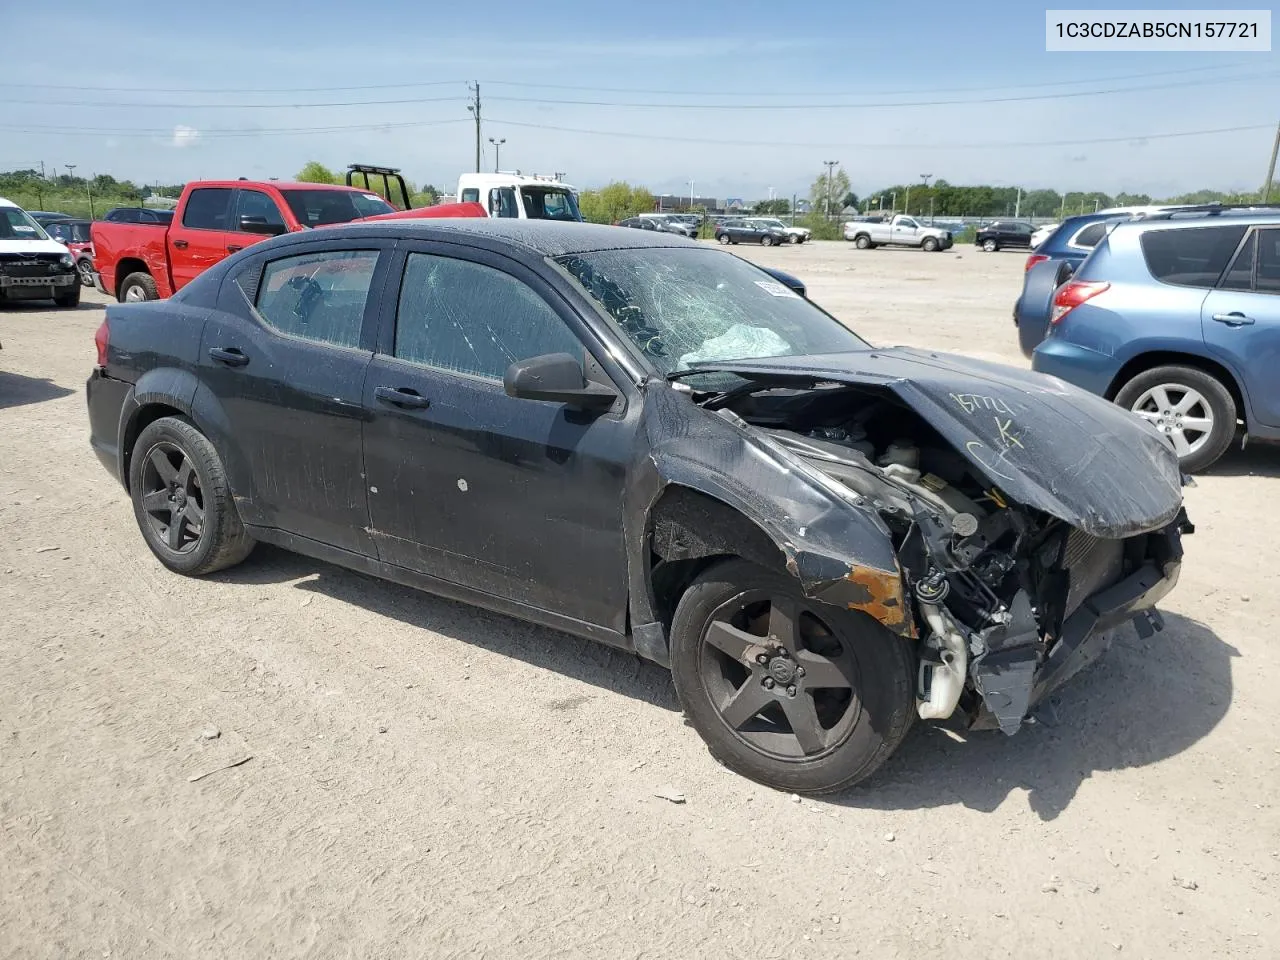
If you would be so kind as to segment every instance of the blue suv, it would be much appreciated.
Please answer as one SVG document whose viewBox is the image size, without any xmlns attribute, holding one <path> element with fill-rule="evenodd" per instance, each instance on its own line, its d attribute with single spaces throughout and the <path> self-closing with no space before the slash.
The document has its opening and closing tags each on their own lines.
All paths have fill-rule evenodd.
<svg viewBox="0 0 1280 960">
<path fill-rule="evenodd" d="M 1241 420 L 1249 437 L 1280 441 L 1280 224 L 1280 212 L 1222 210 L 1189 218 L 1175 213 L 1115 224 L 1073 275 L 1055 287 L 1047 298 L 1047 336 L 1034 350 L 1032 367 L 1105 397 L 1143 417 L 1169 438 L 1186 472 L 1206 469 L 1226 451 Z M 1032 269 L 1050 274 L 1057 265 L 1048 262 Z"/>
</svg>

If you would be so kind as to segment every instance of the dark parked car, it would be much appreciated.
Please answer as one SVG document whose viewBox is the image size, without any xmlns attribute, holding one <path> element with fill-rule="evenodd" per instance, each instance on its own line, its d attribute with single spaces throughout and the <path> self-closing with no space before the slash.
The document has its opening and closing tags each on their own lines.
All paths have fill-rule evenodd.
<svg viewBox="0 0 1280 960">
<path fill-rule="evenodd" d="M 757 219 L 728 220 L 718 225 L 715 231 L 715 239 L 722 244 L 757 243 L 765 246 L 784 244 L 788 242 L 786 230 Z"/>
<path fill-rule="evenodd" d="M 1033 367 L 1106 397 L 1150 422 L 1168 437 L 1187 473 L 1207 469 L 1228 449 L 1242 420 L 1248 437 L 1280 441 L 1280 383 L 1275 362 L 1280 352 L 1280 210 L 1267 214 L 1228 214 L 1173 218 L 1159 215 L 1115 225 L 1072 276 L 1027 310 L 1027 326 L 1048 331 L 1033 353 Z M 1031 273 L 1053 268 L 1051 264 L 1040 264 Z"/>
<path fill-rule="evenodd" d="M 659 231 L 659 225 L 652 219 L 638 216 L 624 219 L 618 222 L 618 226 L 655 232 Z"/>
<path fill-rule="evenodd" d="M 108 211 L 103 217 L 104 221 L 112 222 L 154 224 L 169 225 L 173 218 L 173 211 L 136 207 L 116 207 Z"/>
<path fill-rule="evenodd" d="M 1019 221 L 997 220 L 979 229 L 975 237 L 975 244 L 986 252 L 994 252 L 1004 248 L 1017 248 L 1030 249 L 1032 233 L 1036 230 L 1032 224 Z"/>
<path fill-rule="evenodd" d="M 75 261 L 76 268 L 79 273 L 82 285 L 94 286 L 94 271 L 93 248 L 90 234 L 91 220 L 69 219 L 52 222 L 44 226 L 47 234 L 53 239 L 67 246 Z"/>
<path fill-rule="evenodd" d="M 165 567 L 200 576 L 244 561 L 258 540 L 610 644 L 670 667 L 682 709 L 718 759 L 738 772 L 784 790 L 825 792 L 865 779 L 900 745 L 914 719 L 952 716 L 1016 732 L 1032 705 L 1099 651 L 1120 624 L 1159 625 L 1152 606 L 1174 586 L 1181 562 L 1181 478 L 1172 450 L 1151 427 L 1103 400 L 1024 371 L 908 348 L 873 349 L 837 320 L 747 261 L 673 235 L 592 225 L 476 220 L 371 223 L 290 234 L 252 246 L 205 271 L 166 302 L 108 305 L 87 390 L 92 449 L 126 488 L 145 542 Z"/>
<path fill-rule="evenodd" d="M 45 211 L 26 211 L 29 216 L 43 227 L 47 227 L 49 224 L 61 221 L 66 221 L 76 219 L 73 215 L 61 213 Z"/>
</svg>

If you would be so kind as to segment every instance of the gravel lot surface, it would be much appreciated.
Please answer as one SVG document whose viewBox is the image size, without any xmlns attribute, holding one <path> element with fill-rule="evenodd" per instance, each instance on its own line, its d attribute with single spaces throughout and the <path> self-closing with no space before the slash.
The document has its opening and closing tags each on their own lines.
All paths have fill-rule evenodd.
<svg viewBox="0 0 1280 960">
<path fill-rule="evenodd" d="M 1130 636 L 1059 695 L 1053 717 L 1010 738 L 918 726 L 885 770 L 865 786 L 819 803 L 769 791 L 719 768 L 680 717 L 667 673 L 628 655 L 265 547 L 240 567 L 201 581 L 170 575 L 146 551 L 124 493 L 89 452 L 83 390 L 105 301 L 89 291 L 79 311 L 0 306 L 0 958 L 406 957 L 629 958 L 911 957 L 1280 957 L 1280 743 L 1275 723 L 1280 674 L 1275 556 L 1280 448 L 1235 450 L 1186 494 L 1193 522 L 1182 582 L 1164 606 L 1169 629 L 1149 641 Z M 820 302 L 876 344 L 907 343 L 1024 365 L 1009 317 L 1025 257 L 958 249 L 938 254 L 821 244 L 737 253 L 796 272 Z M 654 794 L 682 792 L 682 805 Z"/>
</svg>

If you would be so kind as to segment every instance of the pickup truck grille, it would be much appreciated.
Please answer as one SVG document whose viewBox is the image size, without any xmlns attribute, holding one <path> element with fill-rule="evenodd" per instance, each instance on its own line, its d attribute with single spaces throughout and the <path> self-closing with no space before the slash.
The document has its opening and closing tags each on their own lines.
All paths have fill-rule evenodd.
<svg viewBox="0 0 1280 960">
<path fill-rule="evenodd" d="M 0 272 L 12 277 L 40 277 L 63 272 L 59 267 L 63 254 L 55 253 L 0 253 Z"/>
</svg>

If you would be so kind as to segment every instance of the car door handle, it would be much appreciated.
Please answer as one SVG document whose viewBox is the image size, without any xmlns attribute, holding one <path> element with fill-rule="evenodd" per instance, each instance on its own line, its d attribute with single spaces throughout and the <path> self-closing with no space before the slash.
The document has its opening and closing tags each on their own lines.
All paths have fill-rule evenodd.
<svg viewBox="0 0 1280 960">
<path fill-rule="evenodd" d="M 177 239 L 173 241 L 174 247 L 178 249 L 186 249 L 189 245 L 188 241 Z"/>
<path fill-rule="evenodd" d="M 237 348 L 219 348 L 215 347 L 208 351 L 210 358 L 218 362 L 234 367 L 241 367 L 247 365 L 250 359 Z"/>
<path fill-rule="evenodd" d="M 227 248 L 228 253 L 234 253 L 239 251 L 243 249 L 243 245 L 229 244 Z"/>
<path fill-rule="evenodd" d="M 426 409 L 429 405 L 429 400 L 408 388 L 395 388 L 384 386 L 377 386 L 374 392 L 375 397 L 380 401 L 404 408 L 415 409 Z"/>
<path fill-rule="evenodd" d="M 1238 311 L 1225 314 L 1214 314 L 1212 317 L 1213 320 L 1231 327 L 1236 327 L 1255 324 L 1255 320 Z"/>
</svg>

